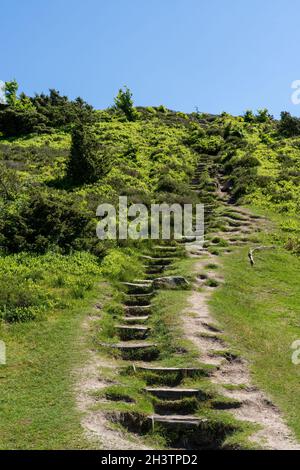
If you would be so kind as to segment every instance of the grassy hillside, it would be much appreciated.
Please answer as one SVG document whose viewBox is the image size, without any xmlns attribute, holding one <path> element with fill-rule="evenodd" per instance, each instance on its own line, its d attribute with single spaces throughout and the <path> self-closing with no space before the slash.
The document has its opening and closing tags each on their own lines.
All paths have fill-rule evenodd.
<svg viewBox="0 0 300 470">
<path fill-rule="evenodd" d="M 86 341 L 78 342 L 80 324 L 103 293 L 98 282 L 109 279 L 112 283 L 134 279 L 144 272 L 139 256 L 142 241 L 99 241 L 96 236 L 96 207 L 103 202 L 117 203 L 119 195 L 127 195 L 130 202 L 143 202 L 148 205 L 154 202 L 196 202 L 190 183 L 198 161 L 203 162 L 200 186 L 204 201 L 218 205 L 212 192 L 218 185 L 226 190 L 233 203 L 244 204 L 271 218 L 275 225 L 267 237 L 267 243 L 276 244 L 277 252 L 258 256 L 258 270 L 244 269 L 245 253 L 226 259 L 224 270 L 226 284 L 213 298 L 213 307 L 232 338 L 252 361 L 257 381 L 274 396 L 299 436 L 298 426 L 300 409 L 293 400 L 298 375 L 287 354 L 290 343 L 300 335 L 297 317 L 298 299 L 292 296 L 299 282 L 300 226 L 299 220 L 300 144 L 299 122 L 286 114 L 277 122 L 263 110 L 255 116 L 250 111 L 240 118 L 223 113 L 220 117 L 202 113 L 185 114 L 168 110 L 164 107 L 134 108 L 130 100 L 123 106 L 119 99 L 114 107 L 102 111 L 94 110 L 80 99 L 71 101 L 52 90 L 48 96 L 40 95 L 33 98 L 22 96 L 0 109 L 0 338 L 6 342 L 8 354 L 7 365 L 1 366 L 1 396 L 0 415 L 2 448 L 68 448 L 89 446 L 82 438 L 78 414 L 74 404 L 72 371 L 80 357 L 84 358 L 87 348 Z M 157 335 L 166 342 L 165 352 L 174 351 L 174 341 L 157 319 Z M 113 302 L 104 316 L 103 333 L 111 332 L 110 314 L 117 306 Z M 191 268 L 184 259 L 181 264 L 188 278 Z M 161 301 L 164 305 L 172 300 L 162 297 Z"/>
</svg>

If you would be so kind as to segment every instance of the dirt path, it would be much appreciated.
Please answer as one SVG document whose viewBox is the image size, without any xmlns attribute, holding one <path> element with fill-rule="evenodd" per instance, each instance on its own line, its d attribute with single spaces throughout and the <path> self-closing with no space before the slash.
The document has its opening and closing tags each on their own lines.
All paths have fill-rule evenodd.
<svg viewBox="0 0 300 470">
<path fill-rule="evenodd" d="M 293 437 L 291 432 L 286 425 L 280 412 L 266 395 L 255 387 L 251 381 L 248 364 L 245 360 L 228 354 L 228 347 L 223 337 L 223 332 L 209 310 L 208 302 L 213 292 L 213 288 L 205 285 L 205 278 L 198 278 L 189 299 L 190 305 L 183 316 L 185 337 L 194 343 L 199 350 L 199 358 L 203 363 L 216 365 L 217 367 L 211 378 L 212 382 L 217 386 L 222 394 L 229 398 L 238 400 L 242 403 L 240 407 L 229 411 L 239 420 L 252 422 L 261 425 L 261 429 L 250 437 L 252 441 L 267 449 L 299 450 L 300 446 Z M 195 266 L 195 272 L 200 273 L 205 272 L 210 279 L 215 279 L 220 282 L 222 281 L 217 269 L 209 271 L 205 270 L 206 264 L 213 263 L 220 266 L 221 261 L 220 256 L 214 256 L 204 248 L 196 255 L 199 259 Z M 234 211 L 242 216 L 239 227 L 234 230 L 234 235 L 240 235 L 258 230 L 264 224 L 263 220 L 255 219 L 248 211 L 233 207 Z M 233 237 L 233 232 L 220 232 L 213 234 L 228 240 Z M 230 242 L 231 248 L 242 243 L 238 240 Z M 222 385 L 233 385 L 230 390 Z"/>
</svg>

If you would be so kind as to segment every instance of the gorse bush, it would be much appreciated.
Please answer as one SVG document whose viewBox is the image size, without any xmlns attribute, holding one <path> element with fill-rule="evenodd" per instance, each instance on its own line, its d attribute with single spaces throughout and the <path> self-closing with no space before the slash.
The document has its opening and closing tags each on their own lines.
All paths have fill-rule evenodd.
<svg viewBox="0 0 300 470">
<path fill-rule="evenodd" d="M 87 253 L 79 253 L 69 256 L 49 253 L 41 256 L 26 254 L 25 253 L 0 257 L 0 318 L 9 323 L 36 320 L 44 320 L 49 315 L 69 306 L 70 302 L 84 298 L 87 292 L 91 290 L 96 282 L 100 280 L 100 268 L 97 258 Z"/>
<path fill-rule="evenodd" d="M 8 210 L 6 214 L 2 214 L 2 244 L 9 252 L 32 251 L 43 253 L 50 249 L 68 252 L 71 248 L 80 247 L 80 239 L 83 246 L 85 243 L 84 238 L 90 219 L 88 212 L 80 207 L 80 201 L 77 201 L 65 194 L 53 192 L 33 192 L 27 201 L 23 203 L 21 208 L 18 213 L 12 213 Z"/>
<path fill-rule="evenodd" d="M 66 96 L 61 96 L 57 90 L 51 89 L 49 95 L 41 94 L 36 94 L 34 98 L 29 98 L 23 93 L 17 98 L 18 85 L 16 81 L 11 82 L 6 82 L 6 98 L 8 106 L 4 109 L 0 111 L 0 130 L 6 137 L 26 135 L 32 133 L 46 133 L 53 132 L 54 128 L 66 127 L 77 122 L 92 122 L 94 119 L 94 112 L 92 107 L 79 98 L 71 102 Z"/>
<path fill-rule="evenodd" d="M 116 96 L 114 100 L 116 109 L 122 111 L 125 115 L 128 121 L 133 121 L 137 119 L 138 115 L 138 113 L 134 107 L 133 104 L 132 94 L 128 87 L 125 86 L 124 89 L 120 89 L 117 96 Z"/>
<path fill-rule="evenodd" d="M 103 261 L 101 268 L 101 271 L 104 276 L 114 281 L 131 281 L 137 278 L 141 278 L 143 274 L 143 268 L 142 263 L 137 254 L 133 250 L 111 249 Z"/>
<path fill-rule="evenodd" d="M 112 163 L 112 159 L 106 147 L 102 146 L 96 135 L 90 127 L 84 125 L 80 125 L 75 127 L 72 133 L 71 155 L 69 160 L 67 173 L 70 178 L 75 184 L 92 183 L 96 182 L 108 172 Z"/>
<path fill-rule="evenodd" d="M 278 126 L 279 132 L 283 135 L 287 137 L 299 136 L 300 134 L 300 118 L 291 116 L 291 114 L 287 112 L 282 112 L 281 115 L 281 119 Z"/>
<path fill-rule="evenodd" d="M 279 213 L 296 215 L 299 210 L 300 155 L 299 120 L 284 112 L 279 122 L 274 120 L 267 110 L 247 111 L 244 116 L 235 117 L 225 113 L 218 115 L 197 112 L 190 115 L 169 110 L 163 107 L 135 109 L 131 91 L 126 87 L 119 91 L 113 107 L 97 112 L 80 98 L 72 101 L 55 90 L 29 98 L 23 94 L 17 95 L 16 82 L 9 89 L 10 96 L 9 105 L 0 109 L 0 153 L 0 245 L 4 252 L 12 253 L 26 251 L 44 253 L 50 250 L 67 253 L 77 250 L 89 250 L 102 258 L 116 243 L 98 240 L 95 233 L 97 206 L 103 202 L 118 203 L 118 196 L 127 195 L 129 203 L 140 202 L 149 206 L 152 202 L 187 203 L 197 200 L 189 185 L 198 159 L 207 167 L 201 170 L 199 188 L 207 202 L 212 201 L 216 187 L 216 176 L 221 174 L 235 201 L 252 203 L 275 209 Z M 128 241 L 125 246 L 132 246 Z"/>
<path fill-rule="evenodd" d="M 52 304 L 46 291 L 34 283 L 24 280 L 21 284 L 19 279 L 8 276 L 0 280 L 0 315 L 6 322 L 26 321 L 35 319 L 46 309 Z"/>
</svg>

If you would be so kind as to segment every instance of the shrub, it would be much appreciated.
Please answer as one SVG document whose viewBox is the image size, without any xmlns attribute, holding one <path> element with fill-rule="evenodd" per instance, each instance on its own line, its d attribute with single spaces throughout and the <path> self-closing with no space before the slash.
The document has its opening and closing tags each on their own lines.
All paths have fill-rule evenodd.
<svg viewBox="0 0 300 470">
<path fill-rule="evenodd" d="M 291 115 L 289 112 L 282 112 L 281 115 L 281 119 L 278 126 L 279 133 L 287 137 L 291 137 L 300 135 L 300 119 Z"/>
<path fill-rule="evenodd" d="M 103 275 L 113 280 L 118 281 L 129 281 L 142 276 L 142 264 L 137 255 L 131 250 L 112 249 L 105 258 L 102 264 L 101 268 Z"/>
<path fill-rule="evenodd" d="M 91 219 L 87 210 L 83 211 L 78 201 L 69 196 L 65 193 L 59 193 L 53 192 L 37 192 L 32 194 L 28 201 L 24 202 L 20 210 L 16 213 L 9 211 L 3 215 L 2 226 L 2 245 L 10 252 L 33 251 L 43 253 L 50 249 L 59 250 L 67 252 L 73 248 L 80 248 L 80 245 L 84 246 L 87 242 L 84 237 L 88 230 L 88 225 Z"/>
<path fill-rule="evenodd" d="M 133 105 L 132 94 L 128 87 L 126 86 L 125 85 L 124 89 L 119 89 L 118 95 L 116 96 L 114 100 L 116 109 L 122 111 L 125 115 L 128 121 L 133 121 L 137 119 L 138 115 L 137 111 L 136 110 Z"/>
<path fill-rule="evenodd" d="M 75 184 L 90 183 L 95 182 L 105 175 L 109 171 L 111 164 L 111 159 L 107 149 L 103 146 L 101 147 L 96 135 L 89 126 L 79 125 L 73 129 L 72 136 L 71 155 L 68 163 L 67 174 Z"/>
<path fill-rule="evenodd" d="M 22 322 L 35 319 L 45 309 L 49 303 L 49 295 L 40 287 L 28 281 L 26 281 L 7 275 L 0 280 L 0 316 L 6 321 L 11 323 L 14 322 Z"/>
<path fill-rule="evenodd" d="M 47 120 L 44 116 L 40 114 L 34 109 L 27 109 L 23 110 L 11 108 L 6 108 L 0 112 L 0 130 L 4 135 L 5 137 L 18 136 L 35 132 L 45 132 L 48 130 L 47 125 Z"/>
</svg>

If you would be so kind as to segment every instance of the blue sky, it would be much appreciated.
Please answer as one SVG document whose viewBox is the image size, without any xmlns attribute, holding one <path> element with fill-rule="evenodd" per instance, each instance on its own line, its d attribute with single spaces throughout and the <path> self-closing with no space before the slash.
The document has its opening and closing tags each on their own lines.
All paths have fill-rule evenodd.
<svg viewBox="0 0 300 470">
<path fill-rule="evenodd" d="M 199 110 L 215 113 L 227 111 L 238 115 L 248 108 L 254 109 L 266 107 L 277 117 L 281 110 L 288 110 L 296 115 L 300 115 L 300 107 L 291 103 L 291 82 L 300 78 L 300 4 L 298 0 L 56 0 L 0 0 L 1 16 L 0 41 L 1 46 L 0 79 L 5 80 L 16 78 L 22 90 L 29 94 L 55 88 L 73 98 L 79 95 L 99 109 L 111 105 L 119 87 L 127 83 L 133 92 L 136 105 L 156 105 L 163 104 L 172 109 L 190 112 L 197 106 Z"/>
</svg>

